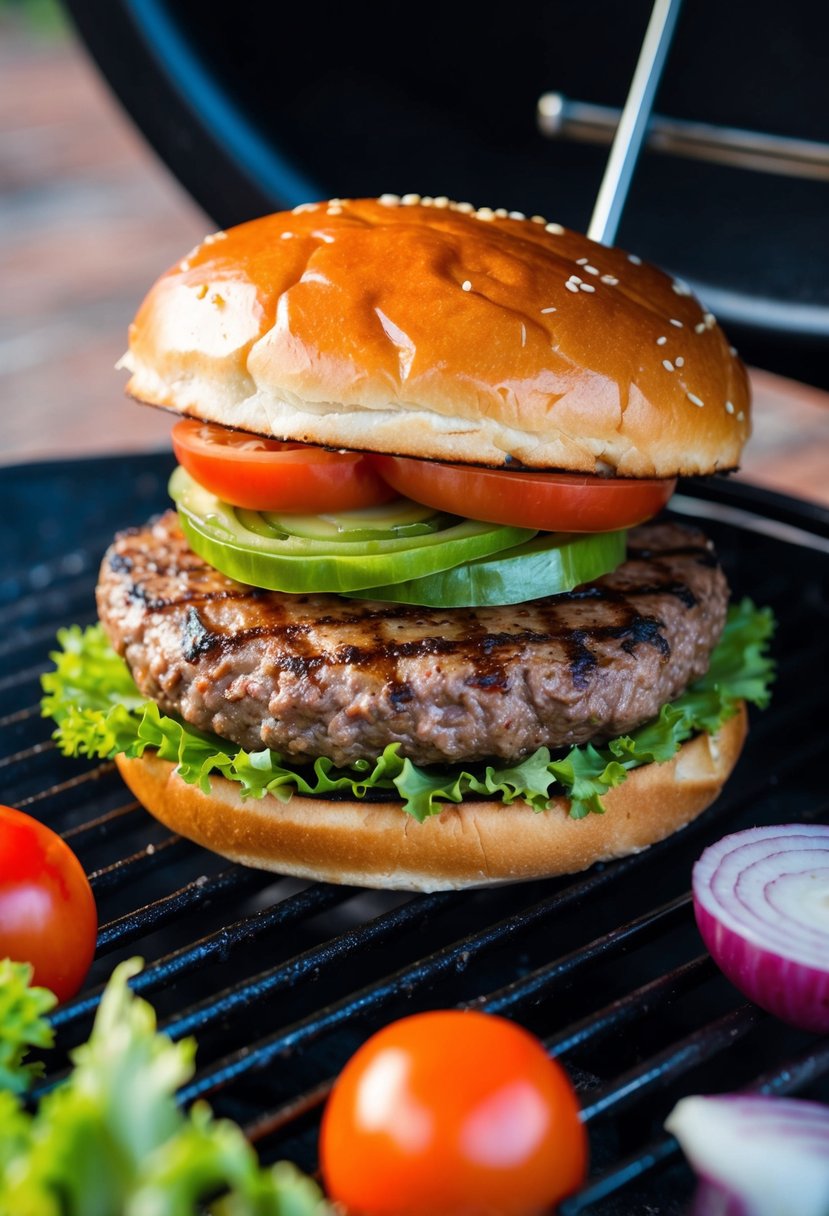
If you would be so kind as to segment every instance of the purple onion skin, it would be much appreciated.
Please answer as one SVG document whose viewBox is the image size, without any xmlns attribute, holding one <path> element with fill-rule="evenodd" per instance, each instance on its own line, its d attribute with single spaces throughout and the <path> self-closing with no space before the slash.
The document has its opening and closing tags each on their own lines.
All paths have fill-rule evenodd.
<svg viewBox="0 0 829 1216">
<path fill-rule="evenodd" d="M 665 1129 L 674 1135 L 699 1181 L 691 1216 L 827 1216 L 829 1212 L 829 1106 L 813 1101 L 745 1092 L 705 1096 L 695 1095 L 681 1099 L 665 1121 Z"/>
<path fill-rule="evenodd" d="M 743 1200 L 732 1192 L 712 1181 L 701 1179 L 694 1196 L 688 1216 L 752 1216 Z"/>
<path fill-rule="evenodd" d="M 724 927 L 695 897 L 694 906 L 698 928 L 709 953 L 728 979 L 749 999 L 784 1022 L 800 1029 L 820 1034 L 829 1033 L 829 956 L 826 971 L 787 959 L 777 953 L 748 942 L 730 929 Z"/>
</svg>

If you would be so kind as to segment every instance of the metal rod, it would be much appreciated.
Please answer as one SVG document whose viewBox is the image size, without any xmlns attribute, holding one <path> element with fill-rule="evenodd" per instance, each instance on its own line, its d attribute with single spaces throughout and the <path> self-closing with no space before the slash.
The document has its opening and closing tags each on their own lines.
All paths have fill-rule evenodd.
<svg viewBox="0 0 829 1216">
<path fill-rule="evenodd" d="M 767 133 L 652 114 L 646 129 L 645 145 L 652 150 L 698 160 L 726 164 L 755 171 L 829 181 L 829 143 L 774 135 Z M 543 95 L 538 101 L 537 116 L 539 130 L 551 138 L 562 138 L 609 145 L 619 124 L 622 112 L 618 109 L 570 99 L 559 93 L 551 92 Z"/>
<path fill-rule="evenodd" d="M 629 92 L 616 133 L 587 233 L 589 238 L 609 245 L 614 241 L 634 170 L 648 123 L 656 91 L 679 12 L 681 0 L 655 0 L 653 8 Z"/>
</svg>

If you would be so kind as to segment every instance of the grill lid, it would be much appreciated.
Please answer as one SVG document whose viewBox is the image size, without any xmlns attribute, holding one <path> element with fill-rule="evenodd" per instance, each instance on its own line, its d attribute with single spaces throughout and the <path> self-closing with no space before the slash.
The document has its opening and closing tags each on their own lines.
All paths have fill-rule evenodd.
<svg viewBox="0 0 829 1216">
<path fill-rule="evenodd" d="M 605 149 L 582 144 L 552 145 L 536 128 L 536 103 L 550 89 L 595 103 L 619 106 L 625 98 L 652 2 L 525 4 L 517 22 L 473 22 L 462 5 L 442 11 L 440 39 L 429 22 L 409 22 L 403 39 L 368 7 L 360 21 L 349 8 L 333 9 L 318 21 L 302 6 L 256 6 L 255 20 L 245 6 L 232 20 L 206 21 L 199 0 L 110 0 L 66 0 L 77 27 L 116 95 L 174 174 L 221 227 L 315 198 L 416 191 L 539 213 L 585 231 L 605 163 Z M 646 154 L 618 242 L 696 284 L 749 361 L 823 385 L 827 376 L 822 347 L 829 330 L 829 281 L 825 236 L 826 184 Z M 827 17 L 811 3 L 788 4 L 784 16 L 775 0 L 755 0 L 747 22 L 743 6 L 699 0 L 682 12 L 659 94 L 659 110 L 674 118 L 829 142 L 823 61 Z"/>
</svg>

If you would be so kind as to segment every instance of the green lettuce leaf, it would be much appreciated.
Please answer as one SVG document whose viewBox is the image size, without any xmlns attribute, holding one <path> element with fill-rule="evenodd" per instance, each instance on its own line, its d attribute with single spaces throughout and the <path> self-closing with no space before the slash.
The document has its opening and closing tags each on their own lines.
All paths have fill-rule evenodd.
<svg viewBox="0 0 829 1216">
<path fill-rule="evenodd" d="M 10 1090 L 0 1091 L 0 1216 L 195 1216 L 206 1211 L 203 1202 L 213 1200 L 209 1210 L 223 1216 L 332 1216 L 315 1183 L 287 1164 L 264 1170 L 236 1124 L 214 1118 L 207 1104 L 199 1103 L 186 1113 L 176 1104 L 175 1090 L 194 1075 L 194 1040 L 175 1043 L 157 1031 L 154 1009 L 130 991 L 127 980 L 141 968 L 140 960 L 130 960 L 116 968 L 102 998 L 89 1041 L 71 1053 L 74 1067 L 65 1083 L 43 1096 L 37 1110 L 30 1113 Z"/>
<path fill-rule="evenodd" d="M 100 626 L 67 629 L 58 634 L 62 649 L 54 654 L 55 670 L 43 675 L 43 712 L 58 723 L 54 737 L 62 753 L 106 759 L 119 755 L 139 757 L 148 746 L 173 763 L 184 780 L 208 792 L 214 774 L 239 783 L 243 796 L 289 798 L 294 793 L 316 797 L 340 793 L 362 799 L 368 790 L 395 791 L 406 811 L 419 821 L 468 796 L 497 797 L 506 804 L 522 798 L 537 810 L 545 809 L 551 797 L 563 793 L 570 799 L 572 817 L 603 812 L 602 796 L 622 782 L 631 768 L 672 758 L 683 742 L 699 731 L 715 732 L 736 710 L 742 698 L 760 707 L 767 705 L 774 666 L 766 651 L 775 623 L 771 612 L 744 600 L 730 609 L 727 623 L 706 675 L 644 727 L 602 746 L 573 747 L 563 758 L 555 758 L 543 747 L 517 765 L 474 772 L 461 767 L 422 768 L 399 756 L 399 744 L 391 744 L 373 761 L 360 761 L 345 770 L 322 758 L 307 766 L 295 766 L 270 749 L 250 753 L 162 713 L 139 695 L 124 662 L 112 651 Z"/>
<path fill-rule="evenodd" d="M 49 1048 L 53 1043 L 53 1032 L 45 1016 L 57 1003 L 55 995 L 43 987 L 30 987 L 33 970 L 29 964 L 2 959 L 0 963 L 0 1089 L 18 1094 L 26 1091 L 34 1079 L 42 1075 L 43 1065 L 39 1062 L 24 1063 L 25 1058 L 32 1047 Z M 0 1117 L 0 1129 L 5 1125 Z"/>
</svg>

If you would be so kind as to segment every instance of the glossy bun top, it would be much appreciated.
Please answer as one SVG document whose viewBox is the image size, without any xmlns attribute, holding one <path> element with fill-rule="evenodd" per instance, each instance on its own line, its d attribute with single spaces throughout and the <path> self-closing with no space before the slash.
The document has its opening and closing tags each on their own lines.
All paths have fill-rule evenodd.
<svg viewBox="0 0 829 1216">
<path fill-rule="evenodd" d="M 714 319 L 680 282 L 637 258 L 538 217 L 415 196 L 335 201 L 306 204 L 208 237 L 151 288 L 130 330 L 128 392 L 143 401 L 257 433 L 328 445 L 498 466 L 507 464 L 642 476 L 708 473 L 735 467 L 750 429 L 747 375 Z"/>
</svg>

